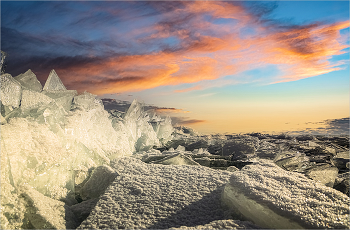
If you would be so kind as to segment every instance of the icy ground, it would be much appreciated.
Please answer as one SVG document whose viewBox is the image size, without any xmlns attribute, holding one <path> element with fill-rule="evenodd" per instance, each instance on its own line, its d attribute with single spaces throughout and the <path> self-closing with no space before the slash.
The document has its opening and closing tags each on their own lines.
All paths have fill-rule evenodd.
<svg viewBox="0 0 350 230">
<path fill-rule="evenodd" d="M 237 229 L 274 228 L 349 228 L 349 137 L 272 135 L 255 133 L 243 135 L 201 135 L 188 127 L 172 127 L 170 117 L 163 118 L 151 111 L 145 111 L 142 104 L 135 100 L 125 112 L 115 109 L 109 100 L 109 111 L 105 110 L 103 102 L 87 91 L 79 95 L 75 90 L 67 90 L 53 69 L 43 88 L 33 72 L 29 71 L 13 78 L 10 74 L 1 74 L 1 229 L 10 229 L 139 228 L 229 228 Z"/>
<path fill-rule="evenodd" d="M 112 167 L 117 171 L 119 175 L 116 179 L 100 198 L 99 202 L 88 218 L 78 227 L 82 229 L 91 228 L 108 228 L 112 229 L 125 228 L 152 228 L 161 229 L 173 227 L 203 225 L 215 220 L 227 219 L 231 216 L 226 216 L 222 208 L 220 199 L 223 187 L 228 181 L 232 172 L 215 170 L 200 166 L 176 165 L 146 164 L 140 160 L 132 158 L 123 158 L 111 162 Z"/>
</svg>

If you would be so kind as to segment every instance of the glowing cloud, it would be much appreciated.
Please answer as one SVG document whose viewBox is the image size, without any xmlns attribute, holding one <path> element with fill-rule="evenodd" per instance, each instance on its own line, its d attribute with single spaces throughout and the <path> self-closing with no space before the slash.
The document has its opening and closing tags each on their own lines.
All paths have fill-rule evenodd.
<svg viewBox="0 0 350 230">
<path fill-rule="evenodd" d="M 282 26 L 264 23 L 258 14 L 254 14 L 238 2 L 199 1 L 173 2 L 169 5 L 152 3 L 143 3 L 151 5 L 156 12 L 145 14 L 140 14 L 142 8 L 132 11 L 139 14 L 132 17 L 123 9 L 112 11 L 107 7 L 99 7 L 94 10 L 105 12 L 108 18 L 118 17 L 122 20 L 129 20 L 130 28 L 124 33 L 113 30 L 108 36 L 115 37 L 115 41 L 87 42 L 78 42 L 72 39 L 60 37 L 58 44 L 72 45 L 82 47 L 88 50 L 89 55 L 64 57 L 46 57 L 42 60 L 31 58 L 31 69 L 39 75 L 39 79 L 44 80 L 43 73 L 51 68 L 55 69 L 66 86 L 82 91 L 86 90 L 96 94 L 109 94 L 144 90 L 167 85 L 179 85 L 187 83 L 194 83 L 193 87 L 174 92 L 181 92 L 202 89 L 202 82 L 229 76 L 236 82 L 244 82 L 244 79 L 237 79 L 240 73 L 255 68 L 273 65 L 279 69 L 282 74 L 274 79 L 264 79 L 265 83 L 275 83 L 291 81 L 312 77 L 342 69 L 342 61 L 335 62 L 330 60 L 334 56 L 343 54 L 348 46 L 341 35 L 340 31 L 349 27 L 349 21 L 333 23 L 317 23 L 300 26 Z M 24 34 L 17 34 L 12 37 L 21 36 L 35 44 L 40 39 L 53 45 L 58 41 L 39 37 L 35 37 Z M 115 47 L 121 50 L 128 46 L 132 52 L 117 52 Z M 17 61 L 16 65 L 26 67 L 28 60 L 24 59 L 21 64 Z M 230 20 L 226 23 L 217 23 L 217 20 Z M 80 25 L 85 21 L 81 19 L 76 22 Z M 37 65 L 40 70 L 35 71 L 35 59 Z M 153 23 L 143 23 L 151 18 Z M 16 32 L 6 30 L 7 35 Z M 16 44 L 22 44 L 17 38 Z M 108 50 L 109 47 L 111 52 L 99 52 Z M 101 23 L 102 19 L 96 21 L 95 23 Z"/>
</svg>

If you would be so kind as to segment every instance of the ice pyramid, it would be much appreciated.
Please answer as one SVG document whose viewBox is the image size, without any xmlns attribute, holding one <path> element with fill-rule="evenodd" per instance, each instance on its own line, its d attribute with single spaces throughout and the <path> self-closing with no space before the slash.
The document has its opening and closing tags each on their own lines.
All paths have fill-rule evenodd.
<svg viewBox="0 0 350 230">
<path fill-rule="evenodd" d="M 50 91 L 65 91 L 66 89 L 66 87 L 65 87 L 55 71 L 56 70 L 51 70 L 51 71 L 47 80 L 44 86 L 43 90 Z"/>
<path fill-rule="evenodd" d="M 19 75 L 13 78 L 16 80 L 23 86 L 21 87 L 34 91 L 41 92 L 42 90 L 42 86 L 41 84 L 36 77 L 36 76 L 30 69 L 24 73 Z"/>
</svg>

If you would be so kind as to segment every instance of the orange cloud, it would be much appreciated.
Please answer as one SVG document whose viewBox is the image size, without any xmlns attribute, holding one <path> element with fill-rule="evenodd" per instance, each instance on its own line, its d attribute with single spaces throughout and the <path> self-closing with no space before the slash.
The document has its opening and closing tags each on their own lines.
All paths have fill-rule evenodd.
<svg viewBox="0 0 350 230">
<path fill-rule="evenodd" d="M 178 85 L 186 83 L 199 83 L 205 80 L 214 80 L 229 75 L 233 76 L 239 72 L 268 65 L 275 65 L 281 70 L 281 75 L 276 79 L 267 79 L 267 83 L 274 83 L 292 81 L 320 75 L 341 69 L 340 62 L 331 63 L 329 59 L 336 55 L 344 53 L 343 49 L 349 47 L 341 42 L 340 30 L 344 29 L 349 27 L 349 21 L 327 24 L 314 24 L 283 29 L 271 26 L 265 26 L 259 22 L 240 5 L 226 2 L 207 1 L 209 2 L 183 2 L 183 8 L 175 9 L 164 14 L 162 21 L 148 28 L 142 28 L 143 32 L 152 30 L 153 34 L 137 41 L 146 43 L 173 36 L 179 40 L 179 44 L 172 48 L 168 47 L 156 52 L 134 55 L 125 55 L 113 56 L 57 70 L 61 77 L 61 72 L 66 83 L 74 85 L 79 91 L 87 90 L 96 94 L 107 94 L 134 91 L 139 91 L 166 85 Z M 238 22 L 234 25 L 218 25 L 202 19 L 203 13 L 216 18 L 231 18 Z M 242 36 L 240 30 L 246 27 L 259 32 L 257 34 Z M 183 92 L 201 89 L 199 84 L 184 90 L 178 90 L 175 92 Z M 134 33 L 142 34 L 139 30 Z"/>
<path fill-rule="evenodd" d="M 182 109 L 170 108 L 161 108 L 163 107 L 159 108 L 158 107 L 154 109 L 157 113 L 164 113 L 162 114 L 167 113 L 189 113 L 189 111 L 186 111 Z"/>
</svg>

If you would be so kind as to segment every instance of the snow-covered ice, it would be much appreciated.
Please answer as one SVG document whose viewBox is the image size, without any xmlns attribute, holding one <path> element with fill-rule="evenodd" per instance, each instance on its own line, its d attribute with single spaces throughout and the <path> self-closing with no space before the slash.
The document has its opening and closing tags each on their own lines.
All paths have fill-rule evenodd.
<svg viewBox="0 0 350 230">
<path fill-rule="evenodd" d="M 259 162 L 246 166 L 239 171 L 233 172 L 229 182 L 226 186 L 223 195 L 223 200 L 224 204 L 232 208 L 232 210 L 241 215 L 245 218 L 264 228 L 290 228 L 294 229 L 307 228 L 349 228 L 349 198 L 344 194 L 315 181 L 307 178 L 303 175 L 299 173 L 286 171 L 277 166 L 273 162 L 266 160 L 260 160 Z"/>
<path fill-rule="evenodd" d="M 223 187 L 228 181 L 232 173 L 227 171 L 214 170 L 209 168 L 200 166 L 147 164 L 138 159 L 127 157 L 129 158 L 116 159 L 111 162 L 112 167 L 117 171 L 119 175 L 113 183 L 100 198 L 96 206 L 90 215 L 79 227 L 79 229 L 94 228 L 108 228 L 112 229 L 123 228 L 155 228 L 157 229 L 175 227 L 204 225 L 216 220 L 220 220 L 230 218 L 221 207 L 221 203 L 220 199 Z"/>
<path fill-rule="evenodd" d="M 254 224 L 253 224 L 249 221 L 244 221 L 228 219 L 229 220 L 216 220 L 204 225 L 198 225 L 193 227 L 183 226 L 182 226 L 178 228 L 169 228 L 172 229 L 217 229 L 260 229 L 260 227 Z"/>
</svg>

